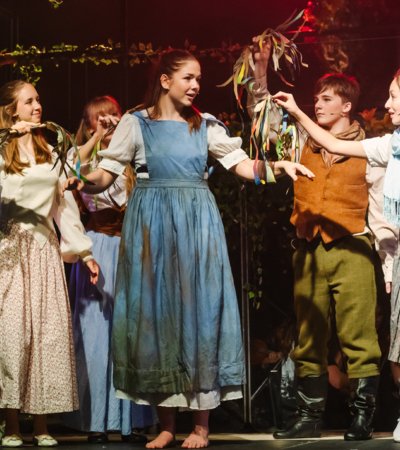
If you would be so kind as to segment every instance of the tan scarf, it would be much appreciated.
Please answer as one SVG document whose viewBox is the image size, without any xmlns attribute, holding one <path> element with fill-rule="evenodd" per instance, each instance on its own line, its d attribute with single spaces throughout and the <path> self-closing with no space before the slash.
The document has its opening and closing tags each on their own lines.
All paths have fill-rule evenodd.
<svg viewBox="0 0 400 450">
<path fill-rule="evenodd" d="M 309 136 L 307 140 L 307 144 L 310 149 L 315 153 L 320 152 L 323 159 L 327 167 L 331 167 L 335 163 L 346 158 L 345 156 L 338 155 L 330 153 L 314 140 Z M 359 141 L 365 138 L 365 132 L 361 127 L 358 121 L 353 121 L 350 127 L 345 131 L 334 135 L 336 138 L 345 140 L 354 141 Z"/>
</svg>

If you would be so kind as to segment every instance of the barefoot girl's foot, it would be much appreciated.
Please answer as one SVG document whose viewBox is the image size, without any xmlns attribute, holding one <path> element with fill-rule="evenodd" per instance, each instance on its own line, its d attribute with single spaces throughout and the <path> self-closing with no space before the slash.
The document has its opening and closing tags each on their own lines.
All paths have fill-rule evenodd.
<svg viewBox="0 0 400 450">
<path fill-rule="evenodd" d="M 156 449 L 167 448 L 173 446 L 174 446 L 174 435 L 168 431 L 162 431 L 155 439 L 151 441 L 146 444 L 146 448 Z"/>
<path fill-rule="evenodd" d="M 183 448 L 203 448 L 208 447 L 209 443 L 208 436 L 208 431 L 203 430 L 201 431 L 194 430 L 184 441 L 182 445 Z"/>
</svg>

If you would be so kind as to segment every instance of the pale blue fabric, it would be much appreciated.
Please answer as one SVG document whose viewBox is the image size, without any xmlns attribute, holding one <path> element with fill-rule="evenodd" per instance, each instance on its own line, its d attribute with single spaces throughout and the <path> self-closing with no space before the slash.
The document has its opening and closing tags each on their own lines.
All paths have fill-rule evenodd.
<svg viewBox="0 0 400 450">
<path fill-rule="evenodd" d="M 386 170 L 383 189 L 384 197 L 384 218 L 390 223 L 398 227 L 400 226 L 400 130 L 398 127 L 394 132 L 391 139 L 392 155 L 390 159 Z"/>
<path fill-rule="evenodd" d="M 113 334 L 114 382 L 117 388 L 136 398 L 145 398 L 147 394 L 169 394 L 214 391 L 226 386 L 239 386 L 244 383 L 245 374 L 240 322 L 236 295 L 226 245 L 223 225 L 213 196 L 203 178 L 208 153 L 206 123 L 204 119 L 199 131 L 190 132 L 186 122 L 150 120 L 137 111 L 144 140 L 149 179 L 140 179 L 128 203 L 122 235 L 118 268 Z"/>
<path fill-rule="evenodd" d="M 70 281 L 70 292 L 74 310 L 73 319 L 74 338 L 77 364 L 77 373 L 80 410 L 64 416 L 66 424 L 74 428 L 88 432 L 105 432 L 109 430 L 119 430 L 125 435 L 131 434 L 132 428 L 141 428 L 155 424 L 152 407 L 137 405 L 130 401 L 117 399 L 112 381 L 112 360 L 110 352 L 110 344 L 114 298 L 114 290 L 120 237 L 110 236 L 89 230 L 88 234 L 93 242 L 93 256 L 99 264 L 101 270 L 98 285 L 94 286 L 90 284 L 87 270 L 82 263 L 78 263 L 73 266 Z"/>
</svg>

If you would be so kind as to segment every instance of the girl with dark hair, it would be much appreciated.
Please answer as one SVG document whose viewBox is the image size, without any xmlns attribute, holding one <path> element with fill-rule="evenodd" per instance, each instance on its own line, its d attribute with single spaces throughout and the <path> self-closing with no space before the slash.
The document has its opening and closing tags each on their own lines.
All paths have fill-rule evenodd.
<svg viewBox="0 0 400 450">
<path fill-rule="evenodd" d="M 71 193 L 61 197 L 61 188 L 59 176 L 59 165 L 39 126 L 41 121 L 42 109 L 37 91 L 31 84 L 21 81 L 12 81 L 0 87 L 0 129 L 12 129 L 14 138 L 9 138 L 0 149 L 0 346 L 0 408 L 5 409 L 6 426 L 1 443 L 5 447 L 19 447 L 23 445 L 18 422 L 18 410 L 34 415 L 34 441 L 36 445 L 49 447 L 57 445 L 57 441 L 47 433 L 46 414 L 72 411 L 78 408 L 76 385 L 75 362 L 69 304 L 62 258 L 68 262 L 73 262 L 80 258 L 90 271 L 90 283 L 96 283 L 98 274 L 98 267 L 92 256 L 90 238 L 85 236 L 78 209 Z M 60 246 L 53 224 L 54 219 L 62 236 Z"/>
<path fill-rule="evenodd" d="M 221 401 L 240 398 L 245 376 L 240 321 L 235 290 L 229 262 L 222 222 L 214 199 L 205 180 L 205 172 L 209 153 L 227 169 L 246 179 L 254 179 L 254 163 L 241 148 L 241 139 L 228 137 L 224 128 L 212 115 L 200 113 L 192 104 L 200 90 L 201 71 L 199 62 L 192 54 L 181 50 L 171 50 L 160 56 L 144 105 L 123 116 L 108 149 L 99 153 L 103 158 L 97 170 L 87 176 L 96 186 L 84 186 L 86 192 L 98 192 L 110 185 L 129 163 L 133 164 L 137 174 L 137 184 L 129 200 L 122 232 L 117 277 L 116 302 L 113 327 L 114 381 L 120 395 L 140 403 L 157 405 L 161 428 L 160 433 L 146 448 L 164 448 L 173 442 L 175 434 L 175 408 L 192 409 L 194 418 L 193 430 L 181 446 L 185 448 L 199 448 L 208 446 L 208 411 L 218 406 Z M 273 169 L 276 174 L 284 171 L 295 179 L 298 173 L 311 177 L 312 173 L 300 164 L 283 161 L 275 163 Z M 75 177 L 66 184 L 66 188 L 83 187 Z M 255 169 L 264 177 L 265 165 L 261 163 Z"/>
<path fill-rule="evenodd" d="M 114 303 L 115 281 L 122 224 L 128 196 L 132 189 L 135 177 L 129 164 L 124 171 L 106 191 L 100 194 L 92 195 L 81 192 L 76 195 L 77 200 L 85 219 L 87 233 L 93 242 L 93 254 L 101 266 L 100 281 L 96 287 L 90 285 L 86 270 L 79 261 L 73 266 L 70 279 L 70 295 L 73 306 L 73 325 L 77 365 L 78 387 L 80 410 L 66 416 L 66 423 L 71 426 L 90 433 L 87 440 L 94 443 L 107 442 L 107 430 L 121 431 L 123 440 L 146 441 L 145 435 L 132 432 L 132 428 L 138 429 L 153 425 L 154 421 L 151 407 L 139 406 L 129 401 L 116 398 L 115 391 L 112 381 L 111 332 Z M 101 159 L 97 154 L 108 147 L 115 128 L 121 117 L 121 108 L 116 100 L 109 96 L 99 96 L 86 103 L 76 137 L 81 165 L 81 171 L 86 174 L 96 169 Z M 76 160 L 78 156 L 70 154 Z"/>
</svg>

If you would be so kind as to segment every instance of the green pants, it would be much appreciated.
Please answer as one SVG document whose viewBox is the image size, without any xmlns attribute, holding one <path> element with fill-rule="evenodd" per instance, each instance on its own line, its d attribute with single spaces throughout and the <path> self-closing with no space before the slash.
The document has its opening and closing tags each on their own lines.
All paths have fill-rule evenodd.
<svg viewBox="0 0 400 450">
<path fill-rule="evenodd" d="M 348 236 L 326 245 L 318 238 L 311 243 L 302 240 L 294 255 L 293 260 L 295 281 L 294 285 L 295 309 L 298 327 L 298 344 L 291 354 L 297 365 L 297 373 L 300 377 L 320 375 L 327 372 L 328 342 L 330 335 L 330 312 L 335 311 L 337 333 L 341 348 L 347 358 L 347 370 L 350 378 L 361 378 L 378 375 L 379 371 L 378 367 L 381 354 L 375 325 L 376 289 L 371 245 L 368 236 Z M 330 307 L 333 302 L 334 308 Z"/>
</svg>

